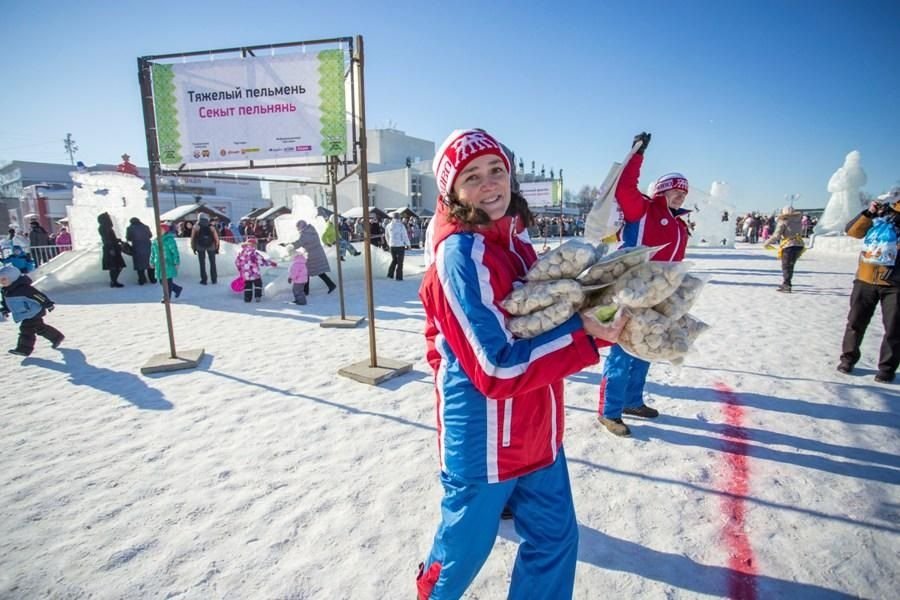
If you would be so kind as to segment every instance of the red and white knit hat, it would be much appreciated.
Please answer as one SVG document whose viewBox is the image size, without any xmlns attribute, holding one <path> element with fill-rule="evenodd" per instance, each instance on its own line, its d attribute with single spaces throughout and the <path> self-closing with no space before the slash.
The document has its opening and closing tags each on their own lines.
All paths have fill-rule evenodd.
<svg viewBox="0 0 900 600">
<path fill-rule="evenodd" d="M 499 142 L 485 131 L 478 129 L 454 130 L 440 146 L 433 161 L 433 168 L 439 193 L 442 198 L 447 198 L 459 173 L 473 160 L 484 155 L 496 155 L 502 159 L 508 172 L 511 172 L 511 165 Z"/>
<path fill-rule="evenodd" d="M 662 176 L 656 180 L 653 186 L 651 195 L 654 196 L 662 194 L 666 191 L 674 189 L 682 190 L 687 194 L 689 191 L 688 181 L 684 175 L 676 172 L 672 172 Z"/>
</svg>

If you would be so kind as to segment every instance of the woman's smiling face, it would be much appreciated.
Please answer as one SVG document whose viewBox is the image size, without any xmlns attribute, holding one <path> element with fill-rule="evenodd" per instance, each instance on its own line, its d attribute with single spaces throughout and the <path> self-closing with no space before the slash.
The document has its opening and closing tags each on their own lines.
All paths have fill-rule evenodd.
<svg viewBox="0 0 900 600">
<path fill-rule="evenodd" d="M 492 153 L 473 159 L 457 177 L 453 186 L 453 190 L 461 203 L 482 209 L 489 217 L 493 221 L 500 219 L 506 214 L 511 198 L 509 173 L 503 160 Z"/>
</svg>

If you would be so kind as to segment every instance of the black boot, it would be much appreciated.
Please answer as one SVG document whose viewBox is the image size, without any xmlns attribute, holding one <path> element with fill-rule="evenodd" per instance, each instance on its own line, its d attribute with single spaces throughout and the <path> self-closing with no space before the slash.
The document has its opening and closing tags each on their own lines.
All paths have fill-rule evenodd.
<svg viewBox="0 0 900 600">
<path fill-rule="evenodd" d="M 115 288 L 125 287 L 118 282 L 118 277 L 122 269 L 117 269 L 115 270 L 110 270 L 110 287 Z"/>
</svg>

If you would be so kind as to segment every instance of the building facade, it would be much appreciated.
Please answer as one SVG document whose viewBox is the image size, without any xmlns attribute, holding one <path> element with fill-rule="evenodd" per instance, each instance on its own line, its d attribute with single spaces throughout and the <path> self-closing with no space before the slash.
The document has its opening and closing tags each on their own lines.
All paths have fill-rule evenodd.
<svg viewBox="0 0 900 600">
<path fill-rule="evenodd" d="M 47 230 L 52 232 L 58 229 L 57 221 L 67 216 L 67 207 L 72 204 L 73 181 L 70 174 L 76 169 L 72 165 L 21 161 L 11 161 L 0 166 L 0 224 L 0 231 L 4 231 L 9 227 L 25 227 L 25 216 L 35 216 Z M 165 212 L 180 205 L 193 204 L 199 200 L 234 219 L 238 219 L 252 210 L 271 206 L 271 202 L 263 197 L 260 181 L 245 179 L 197 176 L 191 173 L 176 177 L 162 176 L 158 183 L 160 213 Z M 116 171 L 116 164 L 99 164 L 88 168 L 89 171 Z M 148 169 L 139 167 L 139 174 L 147 183 L 149 175 Z M 148 207 L 151 202 L 149 193 L 150 187 L 146 182 Z"/>
<path fill-rule="evenodd" d="M 434 211 L 437 195 L 437 188 L 430 165 L 435 152 L 434 142 L 413 137 L 395 129 L 367 129 L 367 142 L 369 205 L 382 209 L 410 207 L 415 213 L 423 208 Z M 304 195 L 312 198 L 316 205 L 331 208 L 332 204 L 330 186 L 319 183 L 297 182 L 269 182 L 270 197 L 273 205 L 291 206 L 293 195 Z M 352 175 L 337 185 L 337 204 L 339 214 L 362 205 L 359 175 Z M 327 181 L 325 167 L 280 168 L 278 175 L 290 176 L 323 183 Z"/>
</svg>

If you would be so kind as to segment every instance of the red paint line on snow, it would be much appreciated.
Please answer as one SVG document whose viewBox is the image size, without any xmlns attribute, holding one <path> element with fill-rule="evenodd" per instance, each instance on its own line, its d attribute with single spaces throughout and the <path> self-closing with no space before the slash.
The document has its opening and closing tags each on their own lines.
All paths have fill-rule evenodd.
<svg viewBox="0 0 900 600">
<path fill-rule="evenodd" d="M 744 426 L 744 409 L 737 394 L 727 385 L 721 382 L 716 382 L 715 387 L 718 396 L 724 407 L 724 414 L 727 425 L 723 437 L 723 445 L 725 465 L 725 489 L 721 509 L 725 518 L 723 537 L 728 548 L 730 573 L 728 582 L 729 598 L 733 600 L 757 600 L 756 581 L 756 569 L 753 551 L 745 527 L 745 505 L 744 500 L 749 491 L 749 466 L 747 436 Z"/>
</svg>

